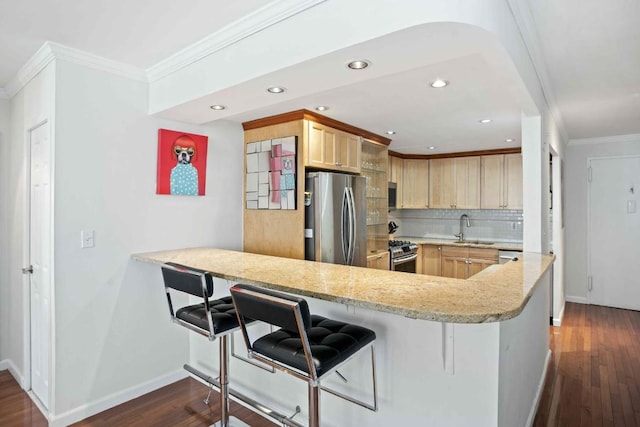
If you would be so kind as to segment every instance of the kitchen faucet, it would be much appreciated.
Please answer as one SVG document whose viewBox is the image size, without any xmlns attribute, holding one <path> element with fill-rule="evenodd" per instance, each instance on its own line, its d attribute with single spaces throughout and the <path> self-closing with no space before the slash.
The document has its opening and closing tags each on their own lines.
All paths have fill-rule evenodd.
<svg viewBox="0 0 640 427">
<path fill-rule="evenodd" d="M 460 242 L 464 241 L 464 236 L 463 229 L 464 223 L 463 225 L 463 220 L 466 219 L 466 223 L 467 227 L 470 227 L 470 220 L 468 215 L 463 213 L 460 217 L 460 225 L 459 232 L 458 234 L 454 234 L 455 238 L 456 236 Z"/>
</svg>

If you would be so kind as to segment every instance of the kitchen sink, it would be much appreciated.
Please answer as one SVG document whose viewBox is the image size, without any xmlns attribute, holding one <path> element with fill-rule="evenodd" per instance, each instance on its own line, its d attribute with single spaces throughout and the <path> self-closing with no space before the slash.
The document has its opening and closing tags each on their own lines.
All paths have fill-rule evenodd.
<svg viewBox="0 0 640 427">
<path fill-rule="evenodd" d="M 488 245 L 492 245 L 495 243 L 493 242 L 486 241 L 472 240 L 465 240 L 463 241 L 456 241 L 453 243 L 460 244 L 471 244 Z"/>
</svg>

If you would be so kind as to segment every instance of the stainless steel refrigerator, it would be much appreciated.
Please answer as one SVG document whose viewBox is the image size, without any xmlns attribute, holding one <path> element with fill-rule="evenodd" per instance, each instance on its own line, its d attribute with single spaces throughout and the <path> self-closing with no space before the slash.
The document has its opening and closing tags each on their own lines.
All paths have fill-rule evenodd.
<svg viewBox="0 0 640 427">
<path fill-rule="evenodd" d="M 305 191 L 305 259 L 309 260 L 348 265 L 361 266 L 366 266 L 366 181 L 365 177 L 329 172 L 311 172 L 306 174 Z"/>
</svg>

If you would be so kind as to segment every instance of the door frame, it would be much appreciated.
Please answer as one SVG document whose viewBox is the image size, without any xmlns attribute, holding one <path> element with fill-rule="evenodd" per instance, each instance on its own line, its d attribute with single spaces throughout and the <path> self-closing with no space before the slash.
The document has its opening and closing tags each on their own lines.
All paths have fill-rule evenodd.
<svg viewBox="0 0 640 427">
<path fill-rule="evenodd" d="M 49 346 L 48 365 L 49 377 L 48 398 L 49 402 L 48 407 L 44 406 L 32 391 L 31 336 L 31 275 L 23 274 L 23 362 L 24 370 L 23 374 L 22 387 L 47 419 L 50 420 L 49 414 L 53 413 L 55 392 L 55 373 L 53 369 L 55 365 L 55 291 L 54 272 L 55 268 L 54 257 L 54 175 L 54 132 L 53 121 L 48 118 L 41 118 L 34 125 L 27 128 L 24 137 L 24 158 L 25 172 L 23 224 L 23 246 L 22 267 L 30 266 L 31 256 L 31 138 L 32 132 L 45 124 L 49 123 L 49 139 L 50 191 L 49 195 L 50 199 L 50 245 L 48 249 L 51 255 L 50 278 L 51 287 L 49 298 L 50 304 L 49 335 Z"/>
<path fill-rule="evenodd" d="M 587 302 L 590 306 L 592 303 L 592 296 L 591 291 L 589 288 L 589 278 L 592 277 L 592 242 L 591 219 L 591 181 L 588 177 L 587 206 L 587 262 L 586 286 Z M 636 154 L 630 155 L 618 155 L 610 156 L 588 157 L 587 160 L 587 170 L 589 175 L 589 168 L 591 168 L 591 162 L 595 160 L 631 159 L 636 158 L 640 159 L 640 155 Z"/>
</svg>

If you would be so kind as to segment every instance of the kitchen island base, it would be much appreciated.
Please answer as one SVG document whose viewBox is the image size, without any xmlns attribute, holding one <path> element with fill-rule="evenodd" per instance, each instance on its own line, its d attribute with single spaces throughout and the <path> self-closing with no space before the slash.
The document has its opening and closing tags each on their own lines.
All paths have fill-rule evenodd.
<svg viewBox="0 0 640 427">
<path fill-rule="evenodd" d="M 528 426 L 532 423 L 544 380 L 549 353 L 548 327 L 549 276 L 547 272 L 521 314 L 508 321 L 478 324 L 456 324 L 414 319 L 315 299 L 307 298 L 312 311 L 321 315 L 359 324 L 377 332 L 376 360 L 378 367 L 378 412 L 374 413 L 327 394 L 322 399 L 323 426 L 385 426 L 392 425 L 415 426 Z M 306 418 L 306 386 L 286 375 L 272 374 L 233 358 L 231 362 L 231 385 L 245 394 L 284 413 L 294 412 L 296 404 L 303 408 L 300 418 Z M 365 354 L 346 365 L 341 372 L 349 380 L 347 384 L 335 376 L 325 381 L 327 386 L 345 390 L 366 400 L 368 396 L 362 394 L 371 378 Z M 211 363 L 211 348 L 193 337 L 190 341 L 191 363 L 214 375 Z M 225 294 L 232 283 L 217 279 L 215 288 Z M 244 350 L 237 336 L 235 353 L 240 353 Z"/>
</svg>

